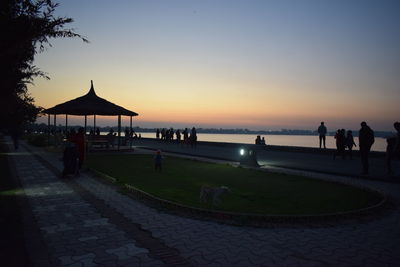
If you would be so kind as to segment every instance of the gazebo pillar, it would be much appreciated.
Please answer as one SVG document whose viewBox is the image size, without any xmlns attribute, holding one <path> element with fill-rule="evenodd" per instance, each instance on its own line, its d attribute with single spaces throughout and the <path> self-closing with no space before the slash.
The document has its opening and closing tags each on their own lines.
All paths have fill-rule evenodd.
<svg viewBox="0 0 400 267">
<path fill-rule="evenodd" d="M 65 119 L 65 134 L 67 137 L 68 131 L 68 114 L 66 114 Z"/>
<path fill-rule="evenodd" d="M 86 137 L 87 129 L 87 115 L 84 115 L 85 120 L 84 121 L 84 134 Z"/>
<path fill-rule="evenodd" d="M 53 120 L 54 128 L 54 134 L 56 134 L 57 127 L 56 124 L 56 114 L 54 114 L 54 122 Z"/>
<path fill-rule="evenodd" d="M 96 132 L 96 116 L 94 113 L 94 127 L 93 131 Z"/>
<path fill-rule="evenodd" d="M 57 131 L 56 118 L 56 114 L 54 114 L 54 122 L 53 120 L 54 127 L 54 131 L 53 135 L 54 139 L 54 144 L 57 148 L 58 144 L 58 140 Z"/>
<path fill-rule="evenodd" d="M 121 115 L 118 115 L 118 150 L 120 150 L 120 145 L 121 141 L 120 136 L 121 138 Z"/>
<path fill-rule="evenodd" d="M 132 138 L 131 140 L 132 136 L 131 138 L 132 128 L 132 116 L 130 116 L 130 134 L 129 132 L 130 135 L 128 140 L 129 140 L 130 145 L 130 149 L 132 149 Z"/>
<path fill-rule="evenodd" d="M 48 114 L 48 131 L 47 136 L 48 134 L 47 142 L 48 147 L 50 144 L 50 116 L 52 115 Z"/>
</svg>

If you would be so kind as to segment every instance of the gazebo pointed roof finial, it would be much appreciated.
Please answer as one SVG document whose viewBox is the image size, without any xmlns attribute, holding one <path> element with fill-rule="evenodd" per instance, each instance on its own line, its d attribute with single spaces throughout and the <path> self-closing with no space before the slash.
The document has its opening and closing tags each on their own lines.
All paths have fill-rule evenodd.
<svg viewBox="0 0 400 267">
<path fill-rule="evenodd" d="M 89 89 L 88 95 L 93 95 L 97 96 L 95 92 L 93 84 L 93 80 L 91 80 L 91 84 L 90 91 Z"/>
</svg>

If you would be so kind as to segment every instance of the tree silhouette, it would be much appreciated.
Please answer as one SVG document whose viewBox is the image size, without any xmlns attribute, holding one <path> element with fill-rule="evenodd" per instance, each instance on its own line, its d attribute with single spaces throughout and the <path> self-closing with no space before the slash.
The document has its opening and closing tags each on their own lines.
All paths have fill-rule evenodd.
<svg viewBox="0 0 400 267">
<path fill-rule="evenodd" d="M 34 106 L 34 100 L 29 94 L 27 88 L 28 84 L 33 83 L 33 79 L 38 76 L 49 79 L 46 73 L 42 71 L 34 65 L 34 58 L 37 53 L 42 52 L 48 47 L 51 47 L 50 38 L 56 38 L 75 37 L 79 38 L 85 42 L 89 41 L 72 30 L 64 28 L 66 24 L 73 22 L 73 18 L 59 17 L 55 17 L 54 12 L 58 5 L 51 0 L 0 0 L 0 7 L 0 92 L 1 96 L 0 109 L 0 128 L 7 128 L 19 126 L 26 122 L 33 122 L 42 108 Z"/>
</svg>

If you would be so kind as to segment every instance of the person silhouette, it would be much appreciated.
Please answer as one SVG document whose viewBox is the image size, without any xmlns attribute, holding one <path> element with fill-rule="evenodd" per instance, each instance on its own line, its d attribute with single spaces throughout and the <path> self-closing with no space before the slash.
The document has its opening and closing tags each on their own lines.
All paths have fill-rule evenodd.
<svg viewBox="0 0 400 267">
<path fill-rule="evenodd" d="M 185 128 L 184 132 L 183 130 L 183 137 L 184 143 L 188 145 L 189 143 L 189 135 L 188 128 Z"/>
<path fill-rule="evenodd" d="M 387 171 L 388 175 L 392 176 L 396 175 L 400 175 L 398 172 L 400 169 L 394 172 L 392 166 L 392 160 L 396 158 L 396 157 L 400 157 L 400 122 L 395 122 L 393 125 L 397 133 L 394 135 L 387 138 L 386 137 L 387 143 L 386 155 Z"/>
<path fill-rule="evenodd" d="M 160 131 L 157 127 L 156 134 L 156 138 L 157 140 L 160 139 Z"/>
<path fill-rule="evenodd" d="M 325 125 L 324 126 L 324 122 L 321 122 L 320 126 L 318 127 L 319 139 L 319 148 L 322 148 L 322 142 L 325 150 L 326 148 L 326 139 L 327 129 Z"/>
<path fill-rule="evenodd" d="M 179 129 L 177 130 L 176 131 L 176 137 L 177 143 L 180 143 L 181 139 L 181 133 Z"/>
<path fill-rule="evenodd" d="M 191 131 L 190 138 L 190 143 L 192 147 L 196 147 L 197 145 L 197 132 L 195 127 L 193 127 Z"/>
<path fill-rule="evenodd" d="M 158 150 L 157 149 L 156 154 L 154 158 L 154 163 L 155 169 L 156 171 L 160 171 L 161 173 L 162 169 L 162 162 L 163 158 L 161 154 L 161 152 L 162 151 Z"/>
<path fill-rule="evenodd" d="M 352 131 L 350 130 L 347 131 L 346 141 L 346 145 L 348 149 L 350 159 L 352 159 L 352 150 L 353 146 L 356 146 L 352 133 Z"/>
<path fill-rule="evenodd" d="M 338 155 L 342 157 L 342 159 L 345 159 L 345 143 L 346 139 L 345 134 L 345 129 L 338 129 L 334 137 L 336 140 L 336 146 L 337 150 L 334 153 L 333 159 L 337 158 L 336 157 L 336 155 Z"/>
<path fill-rule="evenodd" d="M 369 173 L 369 163 L 368 159 L 370 150 L 375 140 L 374 138 L 374 134 L 373 130 L 369 127 L 365 121 L 364 121 L 362 122 L 361 123 L 361 128 L 359 131 L 359 144 L 360 154 L 362 166 L 362 175 L 368 175 Z"/>
</svg>

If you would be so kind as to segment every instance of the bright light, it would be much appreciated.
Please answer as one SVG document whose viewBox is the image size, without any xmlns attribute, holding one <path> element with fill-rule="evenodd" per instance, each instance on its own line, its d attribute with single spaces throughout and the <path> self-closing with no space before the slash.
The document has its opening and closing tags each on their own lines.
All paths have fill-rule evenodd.
<svg viewBox="0 0 400 267">
<path fill-rule="evenodd" d="M 245 153 L 245 150 L 244 149 L 240 149 L 240 152 L 239 152 L 242 157 Z"/>
</svg>

